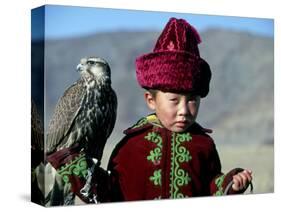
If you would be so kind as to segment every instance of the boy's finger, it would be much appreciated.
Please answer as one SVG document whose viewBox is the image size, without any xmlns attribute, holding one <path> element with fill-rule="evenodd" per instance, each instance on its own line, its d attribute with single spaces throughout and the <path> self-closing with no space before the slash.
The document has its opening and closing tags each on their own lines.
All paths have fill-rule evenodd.
<svg viewBox="0 0 281 212">
<path fill-rule="evenodd" d="M 247 178 L 248 182 L 252 181 L 252 171 L 248 170 L 244 170 L 243 172 Z"/>
<path fill-rule="evenodd" d="M 248 178 L 247 174 L 246 174 L 243 172 L 242 172 L 238 174 L 240 176 L 241 180 L 241 185 L 242 183 L 241 187 L 244 188 L 247 186 L 248 182 Z"/>
<path fill-rule="evenodd" d="M 239 184 L 236 178 L 233 178 L 233 183 L 232 188 L 234 191 L 238 191 L 239 189 L 238 183 Z"/>
<path fill-rule="evenodd" d="M 237 191 L 241 189 L 241 185 L 242 186 L 244 185 L 240 182 L 242 182 L 242 178 L 238 175 L 234 175 L 236 176 L 233 176 L 233 183 L 232 188 Z"/>
</svg>

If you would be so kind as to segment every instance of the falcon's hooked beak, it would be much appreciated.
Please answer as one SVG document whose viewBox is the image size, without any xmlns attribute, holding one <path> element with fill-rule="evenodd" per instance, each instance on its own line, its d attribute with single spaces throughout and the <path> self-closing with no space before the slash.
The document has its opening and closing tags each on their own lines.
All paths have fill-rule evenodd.
<svg viewBox="0 0 281 212">
<path fill-rule="evenodd" d="M 82 65 L 80 64 L 78 64 L 76 68 L 77 73 L 78 72 L 81 72 L 82 70 Z"/>
<path fill-rule="evenodd" d="M 83 58 L 79 61 L 81 62 L 77 65 L 76 70 L 77 72 L 81 72 L 83 70 L 83 66 L 86 64 L 87 60 L 86 58 Z"/>
</svg>

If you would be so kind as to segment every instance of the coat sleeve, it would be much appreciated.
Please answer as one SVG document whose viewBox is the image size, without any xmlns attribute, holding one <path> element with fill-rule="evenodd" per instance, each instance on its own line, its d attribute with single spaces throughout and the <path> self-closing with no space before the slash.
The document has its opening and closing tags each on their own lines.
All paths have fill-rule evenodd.
<svg viewBox="0 0 281 212">
<path fill-rule="evenodd" d="M 218 153 L 214 144 L 214 147 L 210 155 L 210 162 L 208 167 L 209 171 L 211 177 L 209 186 L 211 195 L 220 196 L 224 195 L 225 190 L 229 184 L 230 183 L 232 182 L 233 178 L 233 176 L 240 172 L 244 170 L 240 168 L 235 168 L 225 174 L 221 172 L 221 165 Z M 243 193 L 246 189 L 239 191 L 234 191 L 231 186 L 228 191 L 227 195 L 232 194 L 239 194 Z"/>
<path fill-rule="evenodd" d="M 111 173 L 111 201 L 127 201 L 143 199 L 143 194 L 144 194 L 146 174 L 145 167 L 146 167 L 144 159 L 145 159 L 140 152 L 142 152 L 141 147 L 136 144 L 138 140 L 128 139 L 126 138 L 122 141 L 121 141 L 115 150 L 114 150 L 109 163 L 108 169 Z"/>
<path fill-rule="evenodd" d="M 145 165 L 137 154 L 132 155 L 135 151 L 130 151 L 130 147 L 132 147 L 128 145 L 119 150 L 118 154 L 112 156 L 109 162 L 107 173 L 103 170 L 99 170 L 98 184 L 98 194 L 100 202 L 111 202 L 132 201 L 144 199 L 145 188 L 145 181 L 148 177 L 146 175 Z"/>
<path fill-rule="evenodd" d="M 93 185 L 95 190 L 94 193 L 96 194 L 98 202 L 110 202 L 123 201 L 124 199 L 119 183 L 117 173 L 113 170 L 106 170 L 101 167 L 97 167 L 95 171 L 94 177 L 93 180 Z"/>
</svg>

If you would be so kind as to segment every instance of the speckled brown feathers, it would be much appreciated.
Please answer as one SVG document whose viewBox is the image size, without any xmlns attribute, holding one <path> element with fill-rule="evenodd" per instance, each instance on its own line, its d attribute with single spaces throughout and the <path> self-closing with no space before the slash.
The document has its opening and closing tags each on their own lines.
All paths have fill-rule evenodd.
<svg viewBox="0 0 281 212">
<path fill-rule="evenodd" d="M 83 86 L 83 82 L 84 81 L 80 80 L 74 84 L 65 91 L 63 95 L 59 100 L 57 104 L 52 118 L 50 122 L 48 131 L 46 139 L 46 147 L 48 153 L 63 147 L 65 146 L 68 138 L 71 133 L 72 128 L 71 126 L 75 121 L 76 116 L 79 114 L 82 102 L 82 100 L 85 95 L 85 87 Z M 71 146 L 70 142 L 67 146 Z"/>
<path fill-rule="evenodd" d="M 44 137 L 43 122 L 41 117 L 38 112 L 37 107 L 33 100 L 31 102 L 31 145 L 33 150 L 42 151 L 43 151 L 44 147 Z"/>
</svg>

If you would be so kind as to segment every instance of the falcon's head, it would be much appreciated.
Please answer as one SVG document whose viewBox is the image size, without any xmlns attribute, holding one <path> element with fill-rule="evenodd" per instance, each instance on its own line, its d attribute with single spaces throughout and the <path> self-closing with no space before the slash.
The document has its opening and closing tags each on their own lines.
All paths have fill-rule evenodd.
<svg viewBox="0 0 281 212">
<path fill-rule="evenodd" d="M 110 82 L 111 73 L 109 65 L 104 59 L 96 57 L 90 57 L 88 58 L 82 58 L 80 62 L 77 66 L 77 70 L 85 80 L 90 81 L 94 79 L 99 81 L 103 81 L 107 82 L 109 80 Z"/>
</svg>

